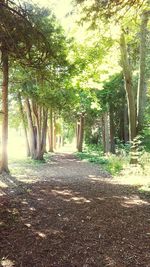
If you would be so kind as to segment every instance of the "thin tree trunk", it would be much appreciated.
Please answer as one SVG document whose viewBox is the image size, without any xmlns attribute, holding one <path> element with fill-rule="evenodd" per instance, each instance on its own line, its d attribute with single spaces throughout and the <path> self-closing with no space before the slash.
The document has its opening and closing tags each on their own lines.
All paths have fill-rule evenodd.
<svg viewBox="0 0 150 267">
<path fill-rule="evenodd" d="M 84 134 L 84 114 L 81 114 L 80 117 L 80 122 L 79 135 L 78 150 L 78 152 L 82 152 L 83 148 L 83 144 Z"/>
<path fill-rule="evenodd" d="M 124 106 L 124 141 L 126 144 L 129 140 L 129 134 L 128 119 L 128 112 L 126 104 Z"/>
<path fill-rule="evenodd" d="M 128 58 L 127 50 L 124 33 L 122 32 L 120 39 L 120 43 L 121 57 L 122 64 L 124 76 L 125 82 L 125 86 L 127 98 L 128 107 L 129 123 L 129 130 L 130 142 L 131 140 L 132 142 L 136 135 L 136 111 L 135 98 L 133 90 L 132 79 L 132 74 Z"/>
<path fill-rule="evenodd" d="M 37 130 L 37 142 L 36 155 L 34 159 L 37 160 L 43 160 L 44 153 L 46 150 L 46 141 L 47 123 L 47 112 L 45 112 L 44 107 L 39 106 L 33 103 L 34 112 L 36 124 Z"/>
<path fill-rule="evenodd" d="M 25 136 L 26 144 L 27 157 L 30 157 L 30 149 L 28 137 L 27 131 L 25 118 L 23 110 L 22 100 L 21 99 L 21 95 L 19 91 L 18 95 L 18 99 L 20 112 L 22 120 L 23 127 Z"/>
<path fill-rule="evenodd" d="M 32 113 L 30 103 L 28 98 L 26 98 L 25 101 L 27 113 L 27 118 L 29 131 L 30 141 L 29 140 L 30 149 L 31 157 L 34 158 L 35 158 L 36 154 L 36 135 L 35 128 L 33 124 Z"/>
<path fill-rule="evenodd" d="M 0 50 L 2 54 L 1 56 L 2 66 L 2 73 L 3 77 L 2 84 L 2 111 L 3 115 L 2 124 L 2 151 L 1 168 L 1 172 L 5 172 L 9 173 L 8 164 L 8 154 L 7 150 L 8 142 L 8 84 L 9 72 L 8 57 L 8 53 L 4 48 Z"/>
<path fill-rule="evenodd" d="M 37 160 L 43 160 L 43 155 L 44 153 L 42 149 L 41 140 L 41 130 L 39 126 L 37 128 L 37 146 L 36 155 L 34 159 Z"/>
<path fill-rule="evenodd" d="M 54 129 L 53 133 L 54 133 L 53 139 L 54 140 L 53 143 L 54 141 L 53 145 L 55 150 L 56 148 L 57 139 L 56 134 L 56 122 L 55 113 L 54 116 Z"/>
<path fill-rule="evenodd" d="M 46 143 L 47 129 L 47 124 L 48 114 L 47 116 L 48 110 L 44 108 L 43 109 L 43 119 L 42 134 L 42 149 L 43 153 L 46 153 Z"/>
<path fill-rule="evenodd" d="M 143 127 L 144 119 L 144 114 L 146 99 L 146 83 L 145 79 L 146 73 L 146 56 L 147 32 L 147 24 L 149 19 L 150 11 L 144 11 L 141 17 L 141 21 L 140 38 L 140 58 L 139 75 L 139 79 L 137 97 L 137 131 L 138 133 L 142 131 Z"/>
<path fill-rule="evenodd" d="M 105 128 L 104 117 L 104 113 L 101 118 L 102 134 L 102 137 L 103 149 L 104 154 L 106 151 L 105 142 L 106 144 L 105 139 Z"/>
<path fill-rule="evenodd" d="M 39 111 L 36 117 L 34 118 L 36 118 L 37 132 L 37 146 L 36 157 L 35 159 L 39 160 L 43 160 L 43 156 L 41 144 L 41 132 L 40 117 L 39 119 L 40 115 L 40 110 L 37 111 Z"/>
<path fill-rule="evenodd" d="M 120 141 L 124 142 L 124 111 L 122 108 L 119 113 L 119 137 Z"/>
<path fill-rule="evenodd" d="M 49 150 L 50 152 L 54 152 L 54 131 L 53 116 L 53 111 L 51 106 L 50 111 L 50 120 L 49 135 Z"/>
<path fill-rule="evenodd" d="M 109 114 L 110 120 L 110 152 L 114 154 L 115 154 L 115 138 L 114 140 L 115 136 L 115 132 L 114 121 L 114 112 L 112 107 L 110 105 L 110 110 Z"/>
<path fill-rule="evenodd" d="M 107 111 L 104 115 L 104 122 L 105 136 L 105 153 L 109 153 L 110 151 L 110 137 L 109 132 L 110 134 L 109 123 L 109 117 Z"/>
<path fill-rule="evenodd" d="M 78 151 L 79 143 L 79 135 L 80 129 L 80 125 L 79 121 L 77 121 L 76 128 L 76 147 Z"/>
</svg>

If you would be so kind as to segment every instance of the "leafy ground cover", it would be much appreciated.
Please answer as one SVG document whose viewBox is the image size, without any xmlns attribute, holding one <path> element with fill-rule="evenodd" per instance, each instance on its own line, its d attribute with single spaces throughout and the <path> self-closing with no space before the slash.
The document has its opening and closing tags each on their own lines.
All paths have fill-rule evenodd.
<svg viewBox="0 0 150 267">
<path fill-rule="evenodd" d="M 114 178 L 113 177 L 114 182 L 116 181 L 117 183 L 138 186 L 140 192 L 145 194 L 148 195 L 150 194 L 150 153 L 148 152 L 143 153 L 140 160 L 140 164 L 136 166 L 132 166 L 129 162 L 129 157 L 128 153 L 119 153 L 119 155 L 114 155 L 110 154 L 108 155 L 104 155 L 102 151 L 98 149 L 97 150 L 94 145 L 94 147 L 89 147 L 85 149 L 83 153 L 76 153 L 77 157 L 78 157 L 82 160 L 88 161 L 97 164 L 101 165 L 102 168 L 110 173 Z"/>
</svg>

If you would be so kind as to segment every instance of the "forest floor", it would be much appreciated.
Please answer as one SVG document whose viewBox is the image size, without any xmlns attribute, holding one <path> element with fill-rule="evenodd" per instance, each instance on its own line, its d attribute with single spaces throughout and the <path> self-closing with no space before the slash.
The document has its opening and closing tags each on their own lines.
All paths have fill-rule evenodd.
<svg viewBox="0 0 150 267">
<path fill-rule="evenodd" d="M 64 153 L 60 153 L 52 156 L 46 163 L 33 165 L 33 164 L 22 163 L 20 168 L 19 163 L 13 163 L 11 167 L 13 171 L 12 176 L 8 175 L 0 175 L 0 266 L 11 267 L 106 267 L 150 267 L 150 208 L 148 198 L 138 192 L 138 188 L 134 186 L 124 185 L 114 182 L 111 176 L 101 169 L 100 166 L 87 162 L 81 161 L 71 154 Z"/>
</svg>

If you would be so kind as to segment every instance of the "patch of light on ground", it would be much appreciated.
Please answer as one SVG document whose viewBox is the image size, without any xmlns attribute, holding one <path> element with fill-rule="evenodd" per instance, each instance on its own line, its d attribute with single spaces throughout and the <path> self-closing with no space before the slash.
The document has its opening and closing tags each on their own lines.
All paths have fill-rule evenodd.
<svg viewBox="0 0 150 267">
<path fill-rule="evenodd" d="M 13 261 L 12 261 L 8 259 L 2 259 L 0 263 L 1 263 L 1 266 L 6 267 L 11 267 L 15 266 Z"/>
</svg>

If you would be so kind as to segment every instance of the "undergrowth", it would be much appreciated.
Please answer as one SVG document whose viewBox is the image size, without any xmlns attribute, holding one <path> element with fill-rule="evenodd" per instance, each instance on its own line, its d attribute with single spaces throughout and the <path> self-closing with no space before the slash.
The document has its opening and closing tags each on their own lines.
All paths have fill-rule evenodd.
<svg viewBox="0 0 150 267">
<path fill-rule="evenodd" d="M 147 196 L 150 196 L 150 153 L 146 152 L 144 152 L 140 159 L 140 164 L 136 166 L 129 164 L 130 159 L 129 154 L 129 153 L 125 152 L 127 151 L 122 149 L 117 151 L 117 155 L 114 155 L 110 154 L 106 156 L 102 151 L 102 150 L 97 147 L 93 146 L 92 147 L 90 146 L 91 147 L 86 147 L 84 151 L 81 153 L 76 152 L 77 158 L 78 156 L 81 160 L 85 160 L 97 164 L 101 165 L 102 168 L 107 171 L 112 175 L 113 180 L 120 184 L 126 184 L 134 186 L 137 186 L 139 192 Z"/>
<path fill-rule="evenodd" d="M 89 146 L 91 147 L 86 147 L 84 151 L 81 153 L 77 152 L 76 155 L 82 160 L 86 160 L 90 162 L 92 162 L 96 164 L 100 164 L 102 167 L 104 169 L 110 173 L 112 175 L 117 175 L 123 168 L 125 163 L 126 164 L 128 162 L 128 158 L 122 155 L 117 156 L 115 155 L 109 154 L 111 155 L 104 155 L 104 154 L 101 149 L 97 149 L 99 148 L 95 146 Z"/>
<path fill-rule="evenodd" d="M 9 164 L 13 164 L 30 165 L 37 166 L 45 163 L 49 160 L 52 154 L 53 153 L 46 153 L 45 155 L 44 153 L 44 157 L 43 160 L 35 160 L 29 157 L 24 156 L 21 158 L 20 159 L 13 157 L 9 159 Z"/>
</svg>

